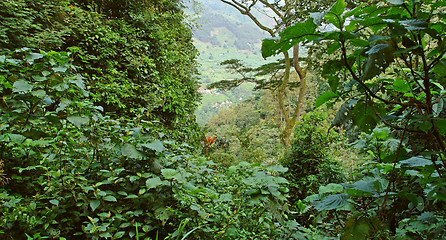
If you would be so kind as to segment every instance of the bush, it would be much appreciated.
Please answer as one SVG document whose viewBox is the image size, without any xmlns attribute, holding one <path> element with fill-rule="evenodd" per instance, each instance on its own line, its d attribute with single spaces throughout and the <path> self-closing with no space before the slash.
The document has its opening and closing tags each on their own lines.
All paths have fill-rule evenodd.
<svg viewBox="0 0 446 240">
<path fill-rule="evenodd" d="M 283 175 L 290 183 L 290 199 L 291 203 L 304 199 L 306 196 L 317 193 L 319 186 L 327 184 L 331 182 L 341 182 L 344 178 L 340 165 L 335 159 L 335 154 L 336 148 L 333 147 L 341 144 L 345 141 L 342 135 L 329 128 L 329 122 L 326 114 L 321 111 L 313 111 L 302 116 L 302 121 L 295 126 L 294 137 L 291 144 L 291 148 L 279 162 L 290 170 Z"/>
</svg>

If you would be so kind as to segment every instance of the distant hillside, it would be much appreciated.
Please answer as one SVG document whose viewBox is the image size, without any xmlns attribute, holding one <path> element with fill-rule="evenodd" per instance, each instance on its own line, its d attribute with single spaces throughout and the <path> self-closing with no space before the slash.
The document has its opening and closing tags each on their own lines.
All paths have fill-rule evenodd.
<svg viewBox="0 0 446 240">
<path fill-rule="evenodd" d="M 252 95 L 252 85 L 247 84 L 231 91 L 214 93 L 216 92 L 206 91 L 206 84 L 226 79 L 235 78 L 220 65 L 220 62 L 230 59 L 241 59 L 248 65 L 255 67 L 266 63 L 261 54 L 261 41 L 268 36 L 263 32 L 247 17 L 241 14 L 233 8 L 223 3 L 219 0 L 198 0 L 201 10 L 198 19 L 194 19 L 198 22 L 199 28 L 194 29 L 194 44 L 200 53 L 198 60 L 200 64 L 200 77 L 202 84 L 201 92 L 203 95 L 202 103 L 196 111 L 197 122 L 202 125 L 206 124 L 209 119 L 221 110 L 246 99 Z"/>
<path fill-rule="evenodd" d="M 252 46 L 259 44 L 265 36 L 259 29 L 254 27 L 249 24 L 243 24 L 239 22 L 233 22 L 229 17 L 222 15 L 218 13 L 207 13 L 203 14 L 199 22 L 201 23 L 201 28 L 194 30 L 194 37 L 198 40 L 206 43 L 210 43 L 215 46 L 221 46 L 225 43 L 219 41 L 214 31 L 219 28 L 224 28 L 232 34 L 234 39 L 234 47 L 240 50 L 251 50 Z"/>
</svg>

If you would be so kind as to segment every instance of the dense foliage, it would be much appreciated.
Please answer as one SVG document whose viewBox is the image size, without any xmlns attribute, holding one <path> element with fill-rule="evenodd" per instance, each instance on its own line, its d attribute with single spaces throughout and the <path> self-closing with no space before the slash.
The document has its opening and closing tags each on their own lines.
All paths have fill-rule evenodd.
<svg viewBox="0 0 446 240">
<path fill-rule="evenodd" d="M 291 148 L 280 161 L 283 166 L 289 169 L 284 175 L 290 181 L 290 195 L 289 200 L 294 203 L 316 193 L 321 185 L 325 185 L 329 183 L 338 183 L 345 179 L 338 160 L 334 157 L 341 155 L 340 152 L 346 148 L 343 136 L 332 129 L 329 129 L 330 124 L 327 115 L 319 111 L 314 111 L 303 116 L 301 121 L 296 126 Z"/>
<path fill-rule="evenodd" d="M 328 58 L 323 60 L 320 76 L 328 82 L 329 90 L 317 98 L 314 111 L 308 111 L 296 126 L 291 146 L 282 159 L 283 166 L 269 163 L 279 157 L 276 126 L 280 114 L 271 105 L 271 96 L 259 94 L 222 113 L 211 121 L 214 135 L 203 140 L 203 149 L 198 143 L 203 134 L 191 118 L 197 102 L 195 49 L 191 43 L 190 29 L 184 19 L 181 2 L 173 0 L 154 1 L 6 0 L 0 3 L 0 237 L 4 239 L 359 239 L 445 239 L 446 164 L 445 147 L 446 128 L 444 104 L 446 93 L 445 2 L 432 0 L 418 1 L 389 0 L 372 5 L 362 4 L 350 10 L 344 0 L 339 0 L 327 11 L 311 14 L 309 19 L 283 29 L 278 38 L 264 40 L 262 50 L 265 57 L 287 51 L 298 43 L 315 46 L 328 44 Z M 353 176 L 344 177 L 346 162 L 359 156 L 347 153 L 342 124 L 354 125 L 361 134 L 352 145 L 363 154 L 365 162 Z M 330 127 L 328 107 L 342 105 Z M 321 31 L 320 24 L 328 27 Z"/>
<path fill-rule="evenodd" d="M 85 80 L 91 93 L 90 98 L 97 106 L 102 106 L 107 114 L 112 114 L 118 117 L 145 118 L 153 123 L 159 121 L 158 131 L 168 132 L 177 139 L 194 137 L 194 135 L 177 130 L 194 127 L 192 111 L 196 108 L 198 99 L 195 63 L 196 51 L 191 40 L 191 30 L 184 22 L 184 15 L 179 1 L 158 1 L 148 4 L 144 1 L 84 1 L 80 0 L 46 1 L 17 0 L 0 2 L 0 55 L 25 47 L 37 50 L 65 51 L 69 47 L 78 47 L 78 53 L 73 56 L 73 61 L 78 67 L 77 71 Z"/>
<path fill-rule="evenodd" d="M 177 239 L 190 237 L 196 239 L 238 239 L 241 234 L 246 239 L 268 239 L 295 234 L 289 229 L 297 229 L 298 225 L 285 222 L 287 180 L 276 175 L 287 170 L 282 167 L 242 162 L 229 168 L 222 168 L 197 153 L 197 141 L 201 135 L 191 118 L 197 100 L 194 58 L 195 51 L 190 43 L 190 32 L 183 21 L 179 3 L 175 1 L 157 1 L 146 6 L 147 1 L 120 1 L 118 9 L 109 1 L 86 2 L 52 1 L 1 1 L 0 87 L 1 98 L 0 147 L 0 238 L 5 239 L 38 239 L 43 238 L 66 239 Z M 279 222 L 290 227 L 277 227 Z"/>
<path fill-rule="evenodd" d="M 329 52 L 337 57 L 325 64 L 324 74 L 332 90 L 321 95 L 315 105 L 319 106 L 328 101 L 345 101 L 342 114 L 369 136 L 362 142 L 373 158 L 361 173 L 362 177 L 359 181 L 341 184 L 331 184 L 319 189 L 319 194 L 308 198 L 317 210 L 343 212 L 343 219 L 336 215 L 339 224 L 336 228 L 344 239 L 364 238 L 368 237 L 379 238 L 423 239 L 444 238 L 445 214 L 444 210 L 445 198 L 444 180 L 445 164 L 445 125 L 443 104 L 445 93 L 445 32 L 444 11 L 446 5 L 444 1 L 389 1 L 370 6 L 363 4 L 351 10 L 345 10 L 347 4 L 342 0 L 338 0 L 330 10 L 322 13 L 312 14 L 312 19 L 297 24 L 283 31 L 279 41 L 271 39 L 263 41 L 263 52 L 266 56 L 289 49 L 297 42 L 317 43 L 323 41 L 330 42 Z M 329 31 L 320 32 L 317 27 L 323 20 L 332 25 Z"/>
</svg>

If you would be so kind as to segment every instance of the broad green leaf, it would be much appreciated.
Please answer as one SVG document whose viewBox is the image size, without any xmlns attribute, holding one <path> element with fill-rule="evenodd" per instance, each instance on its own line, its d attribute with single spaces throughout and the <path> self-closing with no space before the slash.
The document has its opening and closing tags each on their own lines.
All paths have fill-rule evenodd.
<svg viewBox="0 0 446 240">
<path fill-rule="evenodd" d="M 369 237 L 369 233 L 371 229 L 370 222 L 374 221 L 370 219 L 366 219 L 365 217 L 357 219 L 353 217 L 350 217 L 347 221 L 345 225 L 343 233 L 340 239 L 347 240 L 351 240 L 368 239 Z"/>
<path fill-rule="evenodd" d="M 427 21 L 423 19 L 413 19 L 409 20 L 400 21 L 398 22 L 408 30 L 412 30 L 410 31 L 416 30 L 420 30 L 425 29 L 428 25 Z"/>
<path fill-rule="evenodd" d="M 39 82 L 47 80 L 47 78 L 43 76 L 33 75 L 32 77 L 34 80 Z"/>
<path fill-rule="evenodd" d="M 122 156 L 123 155 L 127 157 L 135 159 L 139 159 L 143 158 L 143 155 L 136 149 L 134 145 L 127 143 L 121 147 Z"/>
<path fill-rule="evenodd" d="M 169 219 L 172 214 L 172 212 L 166 208 L 162 207 L 155 210 L 155 217 L 160 220 L 164 223 Z"/>
<path fill-rule="evenodd" d="M 60 205 L 59 204 L 59 201 L 57 199 L 53 199 L 49 201 L 50 203 L 56 206 Z"/>
<path fill-rule="evenodd" d="M 349 195 L 354 196 L 369 196 L 377 193 L 375 186 L 376 180 L 368 180 L 370 181 L 365 180 L 361 180 L 351 184 L 343 184 L 344 186 L 347 190 L 346 191 Z"/>
<path fill-rule="evenodd" d="M 395 5 L 402 5 L 404 2 L 404 0 L 385 0 L 388 2 Z"/>
<path fill-rule="evenodd" d="M 104 200 L 111 202 L 117 202 L 117 200 L 114 196 L 108 195 L 104 197 Z"/>
<path fill-rule="evenodd" d="M 108 212 L 103 212 L 96 215 L 102 218 L 108 218 L 110 216 L 110 212 L 106 213 Z"/>
<path fill-rule="evenodd" d="M 309 18 L 306 22 L 298 23 L 285 29 L 280 35 L 280 39 L 267 39 L 263 40 L 262 45 L 262 56 L 265 58 L 278 54 L 278 53 L 287 51 L 295 45 L 300 42 L 305 40 L 310 41 L 315 39 L 320 36 L 315 32 L 317 25 Z"/>
<path fill-rule="evenodd" d="M 11 141 L 15 143 L 21 144 L 22 143 L 26 140 L 26 137 L 22 135 L 18 134 L 10 134 L 12 133 L 8 134 Z"/>
<path fill-rule="evenodd" d="M 434 104 L 432 107 L 434 115 L 434 117 L 438 117 L 439 115 L 443 110 L 445 101 L 443 100 L 445 99 L 439 99 L 438 103 Z M 446 123 L 443 124 L 446 125 Z M 442 120 L 444 120 L 443 118 Z"/>
<path fill-rule="evenodd" d="M 262 57 L 265 58 L 278 54 L 278 48 L 279 50 L 278 44 L 277 44 L 275 39 L 264 39 L 262 42 L 261 53 L 262 51 Z"/>
<path fill-rule="evenodd" d="M 337 193 L 342 192 L 344 188 L 342 188 L 344 187 L 340 184 L 331 183 L 325 186 L 320 186 L 318 192 L 319 194 L 332 193 Z"/>
<path fill-rule="evenodd" d="M 290 39 L 302 41 L 308 38 L 305 38 L 313 35 L 316 37 L 316 33 L 315 31 L 317 27 L 317 25 L 310 19 L 309 19 L 304 22 L 298 23 L 285 29 L 281 34 L 280 32 L 281 41 L 289 41 Z M 284 49 L 281 51 L 285 51 L 289 49 Z M 291 47 L 295 45 L 293 43 L 293 45 Z"/>
<path fill-rule="evenodd" d="M 322 22 L 327 12 L 317 12 L 313 13 L 310 13 L 309 15 L 313 20 L 316 25 L 321 25 Z"/>
<path fill-rule="evenodd" d="M 347 194 L 336 194 L 334 195 L 330 195 L 325 197 L 320 200 L 319 200 L 312 202 L 312 204 L 316 209 L 320 211 L 325 210 L 330 210 L 337 209 L 343 207 L 348 204 L 347 200 L 351 197 Z"/>
<path fill-rule="evenodd" d="M 416 220 L 421 221 L 427 223 L 434 223 L 438 220 L 437 219 L 435 216 L 432 212 L 424 212 L 416 218 L 418 219 Z"/>
<path fill-rule="evenodd" d="M 428 133 L 428 132 L 432 127 L 432 123 L 429 121 L 422 121 L 421 123 L 417 123 L 416 126 L 418 126 L 420 129 L 421 130 L 427 133 Z"/>
<path fill-rule="evenodd" d="M 146 180 L 146 185 L 148 189 L 150 189 L 155 188 L 163 183 L 163 181 L 158 177 L 153 177 L 155 178 L 150 178 Z"/>
<path fill-rule="evenodd" d="M 163 142 L 157 139 L 157 140 L 154 141 L 150 143 L 145 144 L 141 144 L 141 146 L 154 150 L 157 152 L 163 152 L 165 149 L 164 145 L 163 147 Z"/>
<path fill-rule="evenodd" d="M 284 172 L 288 171 L 288 168 L 287 167 L 283 167 L 283 166 L 278 164 L 276 165 L 268 166 L 267 169 L 268 171 L 279 172 Z"/>
<path fill-rule="evenodd" d="M 377 128 L 373 129 L 373 137 L 375 138 L 384 140 L 390 133 L 390 128 L 386 127 L 381 127 L 383 128 Z"/>
<path fill-rule="evenodd" d="M 108 232 L 102 232 L 102 233 L 98 235 L 102 238 L 103 238 L 107 239 L 112 237 L 112 235 Z M 100 226 L 99 229 L 101 231 L 105 231 L 108 229 L 104 226 Z"/>
<path fill-rule="evenodd" d="M 34 91 L 32 91 L 31 94 L 36 97 L 41 99 L 45 97 L 47 95 L 45 91 L 46 90 L 40 89 Z"/>
<path fill-rule="evenodd" d="M 432 162 L 432 161 L 423 157 L 412 157 L 406 160 L 400 161 L 400 163 L 402 166 L 413 167 L 423 167 L 434 164 Z"/>
<path fill-rule="evenodd" d="M 334 15 L 340 16 L 342 15 L 347 5 L 348 4 L 344 1 L 346 0 L 339 0 L 330 8 L 329 13 L 336 14 Z"/>
<path fill-rule="evenodd" d="M 127 199 L 131 199 L 138 198 L 138 196 L 134 194 L 132 194 L 124 198 Z"/>
<path fill-rule="evenodd" d="M 268 186 L 268 189 L 271 194 L 276 197 L 280 196 L 281 194 L 277 187 L 275 186 Z"/>
<path fill-rule="evenodd" d="M 30 63 L 33 63 L 34 61 L 34 60 L 43 58 L 44 56 L 43 54 L 37 53 L 31 53 L 26 56 L 26 61 Z"/>
<path fill-rule="evenodd" d="M 72 81 L 72 83 L 73 83 L 78 87 L 83 90 L 85 90 L 85 84 L 82 78 L 81 77 L 80 75 L 76 80 Z"/>
<path fill-rule="evenodd" d="M 446 135 L 446 119 L 439 119 L 435 121 L 435 125 L 439 130 L 439 131 L 442 135 Z"/>
<path fill-rule="evenodd" d="M 67 68 L 68 67 L 58 66 L 60 67 L 56 67 L 52 68 L 54 72 L 66 72 Z"/>
<path fill-rule="evenodd" d="M 393 84 L 393 87 L 395 91 L 400 92 L 409 92 L 411 89 L 407 82 L 407 81 L 401 79 L 397 79 Z"/>
<path fill-rule="evenodd" d="M 369 55 L 377 53 L 383 50 L 384 49 L 389 48 L 389 45 L 387 44 L 377 44 L 372 47 L 372 48 L 365 52 Z"/>
<path fill-rule="evenodd" d="M 164 178 L 169 179 L 171 179 L 175 177 L 178 173 L 175 169 L 171 169 L 167 168 L 166 169 L 162 169 L 161 172 Z"/>
<path fill-rule="evenodd" d="M 98 200 L 91 200 L 89 204 L 93 212 L 97 209 L 97 206 L 98 208 L 101 202 Z"/>
<path fill-rule="evenodd" d="M 69 116 L 71 117 L 67 117 L 67 120 L 74 125 L 79 128 L 81 128 L 81 126 L 86 124 L 89 123 L 90 119 L 89 117 L 75 116 Z"/>
<path fill-rule="evenodd" d="M 126 232 L 124 231 L 118 231 L 120 232 L 116 232 L 113 237 L 114 239 L 118 239 L 123 237 L 124 236 Z"/>
<path fill-rule="evenodd" d="M 381 115 L 384 116 L 385 114 L 385 110 L 382 106 L 375 103 L 373 107 L 370 105 L 363 102 L 358 102 L 355 106 L 352 112 L 353 120 L 354 124 L 358 126 L 361 130 L 367 133 L 370 133 L 372 129 L 376 126 L 380 119 L 376 114 L 376 112 Z"/>
<path fill-rule="evenodd" d="M 34 86 L 27 81 L 23 80 L 19 80 L 19 81 L 14 82 L 13 87 L 13 91 L 16 92 L 24 92 L 32 90 Z"/>
<path fill-rule="evenodd" d="M 338 96 L 337 94 L 331 91 L 329 91 L 320 95 L 317 99 L 315 103 L 315 108 L 317 108 L 330 100 Z"/>
<path fill-rule="evenodd" d="M 337 27 L 339 29 L 341 29 L 341 24 L 343 24 L 344 20 L 342 16 L 342 15 L 347 4 L 344 0 L 338 0 L 330 9 L 326 15 L 325 14 L 325 19 L 330 23 Z"/>
</svg>

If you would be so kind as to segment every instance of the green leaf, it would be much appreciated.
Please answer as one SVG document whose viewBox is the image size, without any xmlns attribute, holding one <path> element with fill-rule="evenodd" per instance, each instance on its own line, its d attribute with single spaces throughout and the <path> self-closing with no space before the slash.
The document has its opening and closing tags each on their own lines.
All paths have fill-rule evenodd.
<svg viewBox="0 0 446 240">
<path fill-rule="evenodd" d="M 171 169 L 167 168 L 166 169 L 162 169 L 161 172 L 164 177 L 164 178 L 168 179 L 172 179 L 173 178 L 178 174 L 176 170 L 175 169 Z"/>
<path fill-rule="evenodd" d="M 146 144 L 141 144 L 141 146 L 154 150 L 157 152 L 163 152 L 165 149 L 164 145 L 163 147 L 163 142 L 157 139 L 157 140 L 154 141 L 150 143 Z"/>
<path fill-rule="evenodd" d="M 56 67 L 52 68 L 54 72 L 66 72 L 67 68 L 68 67 L 58 66 L 60 67 Z"/>
<path fill-rule="evenodd" d="M 60 205 L 59 204 L 59 201 L 57 199 L 53 199 L 49 201 L 50 203 L 56 206 Z"/>
<path fill-rule="evenodd" d="M 330 100 L 338 96 L 339 95 L 331 91 L 329 91 L 320 95 L 317 99 L 315 103 L 315 108 L 317 108 L 322 105 L 329 101 Z"/>
<path fill-rule="evenodd" d="M 383 128 L 377 128 L 373 129 L 373 137 L 379 139 L 385 140 L 386 137 L 391 133 L 390 128 L 386 127 L 381 127 Z"/>
<path fill-rule="evenodd" d="M 344 228 L 344 232 L 341 237 L 340 239 L 347 240 L 351 240 L 368 239 L 369 237 L 369 233 L 371 228 L 369 222 L 372 222 L 373 220 L 362 218 L 357 219 L 353 217 L 350 217 L 347 221 Z"/>
<path fill-rule="evenodd" d="M 393 86 L 394 90 L 398 92 L 409 92 L 411 89 L 407 82 L 407 81 L 399 79 L 398 79 L 394 81 Z"/>
<path fill-rule="evenodd" d="M 298 23 L 285 29 L 280 35 L 280 39 L 267 39 L 263 40 L 262 45 L 262 56 L 265 58 L 275 55 L 281 52 L 286 52 L 295 45 L 300 42 L 305 40 L 310 41 L 315 39 L 320 36 L 315 32 L 317 25 L 309 18 L 306 22 Z"/>
<path fill-rule="evenodd" d="M 89 204 L 93 212 L 97 209 L 98 206 L 99 208 L 100 202 L 99 200 L 98 200 L 91 200 Z"/>
<path fill-rule="evenodd" d="M 434 163 L 430 160 L 423 157 L 412 157 L 406 160 L 400 161 L 400 163 L 402 166 L 413 167 L 423 167 L 428 166 L 433 164 Z"/>
<path fill-rule="evenodd" d="M 325 19 L 330 23 L 337 27 L 339 29 L 341 29 L 341 25 L 343 24 L 344 20 L 342 17 L 342 15 L 347 4 L 344 0 L 338 0 L 330 9 L 328 13 L 325 15 Z"/>
<path fill-rule="evenodd" d="M 153 177 L 155 178 L 150 178 L 146 180 L 146 185 L 148 189 L 150 189 L 155 188 L 163 183 L 163 181 L 158 177 Z"/>
<path fill-rule="evenodd" d="M 116 233 L 115 233 L 113 237 L 114 239 L 118 239 L 123 237 L 125 235 L 125 231 L 120 231 Z"/>
<path fill-rule="evenodd" d="M 435 121 L 435 125 L 439 130 L 440 134 L 445 135 L 446 135 L 446 119 L 439 119 Z"/>
<path fill-rule="evenodd" d="M 371 180 L 367 181 L 365 180 L 361 180 L 351 184 L 343 184 L 344 186 L 347 190 L 346 191 L 349 195 L 354 196 L 370 196 L 377 193 L 375 186 L 376 180 Z"/>
<path fill-rule="evenodd" d="M 130 158 L 137 159 L 142 159 L 143 157 L 143 155 L 136 149 L 134 145 L 127 143 L 121 147 L 122 156 L 123 155 Z"/>
<path fill-rule="evenodd" d="M 322 22 L 327 12 L 317 12 L 313 13 L 310 13 L 309 15 L 313 20 L 316 25 L 321 25 Z"/>
<path fill-rule="evenodd" d="M 268 171 L 279 172 L 284 172 L 288 171 L 288 168 L 286 167 L 281 166 L 283 165 L 277 165 L 279 164 L 275 165 L 269 166 L 266 168 Z"/>
<path fill-rule="evenodd" d="M 320 186 L 318 192 L 319 194 L 332 193 L 337 193 L 342 192 L 344 188 L 342 188 L 344 187 L 340 184 L 331 183 L 325 186 Z"/>
<path fill-rule="evenodd" d="M 89 117 L 75 116 L 69 116 L 71 117 L 67 117 L 67 120 L 74 125 L 79 128 L 81 128 L 81 126 L 86 124 L 89 123 L 90 119 Z"/>
<path fill-rule="evenodd" d="M 28 82 L 24 80 L 21 80 L 14 82 L 13 87 L 13 91 L 16 92 L 26 92 L 32 90 L 34 86 Z"/>
<path fill-rule="evenodd" d="M 113 236 L 108 232 L 104 232 L 98 235 L 102 238 L 107 238 L 105 239 L 110 238 Z M 98 229 L 100 229 L 100 231 L 106 231 L 106 227 L 104 226 L 102 226 Z M 100 228 L 103 227 L 103 229 Z"/>
<path fill-rule="evenodd" d="M 45 91 L 46 90 L 40 89 L 38 90 L 32 91 L 31 93 L 32 95 L 41 99 L 45 97 L 47 95 Z"/>
<path fill-rule="evenodd" d="M 388 2 L 395 5 L 400 5 L 404 4 L 404 0 L 385 0 Z"/>
<path fill-rule="evenodd" d="M 169 219 L 172 214 L 172 213 L 169 209 L 162 207 L 161 207 L 155 210 L 155 217 L 160 220 L 164 223 Z"/>
<path fill-rule="evenodd" d="M 352 112 L 353 120 L 354 124 L 358 126 L 361 130 L 367 133 L 370 133 L 371 131 L 377 124 L 380 120 L 380 118 L 376 115 L 375 110 L 384 117 L 385 110 L 382 106 L 375 103 L 373 107 L 370 105 L 363 102 L 358 102 L 355 106 Z"/>
<path fill-rule="evenodd" d="M 281 34 L 280 32 L 281 41 L 289 41 L 290 39 L 302 41 L 303 40 L 308 40 L 307 36 L 308 37 L 313 38 L 317 37 L 315 31 L 317 27 L 317 25 L 310 19 L 308 19 L 304 22 L 298 23 L 285 29 Z M 287 49 L 282 49 L 282 51 L 285 51 L 289 49 Z M 291 47 L 295 45 L 293 43 L 293 45 Z M 314 37 L 309 37 L 312 36 Z"/>
<path fill-rule="evenodd" d="M 114 196 L 108 195 L 104 197 L 104 200 L 111 202 L 117 202 L 117 200 Z"/>
<path fill-rule="evenodd" d="M 437 220 L 437 219 L 433 213 L 431 212 L 424 212 L 416 218 L 418 219 L 416 220 L 421 221 L 427 223 L 432 223 L 432 224 L 436 222 Z"/>
<path fill-rule="evenodd" d="M 325 210 L 330 210 L 337 209 L 343 207 L 348 204 L 348 200 L 350 196 L 347 194 L 336 194 L 334 195 L 330 195 L 325 197 L 320 200 L 319 200 L 312 202 L 312 204 L 316 209 L 320 211 Z"/>
<path fill-rule="evenodd" d="M 34 62 L 34 60 L 43 58 L 44 56 L 43 54 L 37 53 L 31 53 L 27 55 L 26 58 L 27 62 L 32 63 Z"/>
<path fill-rule="evenodd" d="M 329 13 L 336 14 L 334 15 L 340 16 L 342 15 L 347 5 L 347 3 L 343 0 L 339 0 L 330 8 Z"/>
<path fill-rule="evenodd" d="M 413 19 L 409 20 L 400 21 L 398 22 L 406 28 L 406 29 L 411 31 L 416 30 L 422 30 L 429 26 L 428 25 L 427 21 L 423 19 Z"/>
<path fill-rule="evenodd" d="M 372 47 L 372 48 L 367 51 L 366 50 L 366 54 L 370 55 L 373 54 L 380 52 L 384 49 L 389 48 L 389 45 L 387 44 L 377 44 Z"/>
<path fill-rule="evenodd" d="M 23 143 L 26 139 L 26 137 L 22 135 L 18 134 L 10 134 L 12 133 L 8 134 L 11 141 L 15 143 L 19 144 Z"/>
<path fill-rule="evenodd" d="M 138 198 L 138 196 L 134 194 L 132 194 L 124 198 L 127 199 L 131 199 Z"/>
</svg>

